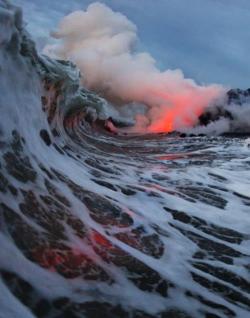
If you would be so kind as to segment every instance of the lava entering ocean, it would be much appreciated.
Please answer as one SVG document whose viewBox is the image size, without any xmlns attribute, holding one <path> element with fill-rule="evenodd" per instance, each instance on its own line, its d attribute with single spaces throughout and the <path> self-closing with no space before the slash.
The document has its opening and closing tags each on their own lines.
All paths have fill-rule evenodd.
<svg viewBox="0 0 250 318">
<path fill-rule="evenodd" d="M 135 110 L 133 115 L 136 119 L 136 125 L 132 130 L 138 132 L 168 132 L 179 129 L 192 126 L 197 123 L 199 115 L 216 100 L 225 95 L 225 89 L 218 85 L 200 86 L 190 79 L 186 79 L 180 70 L 168 70 L 161 72 L 156 66 L 156 62 L 149 53 L 135 51 L 138 39 L 136 26 L 123 15 L 113 11 L 102 3 L 94 3 L 89 6 L 86 11 L 76 11 L 63 18 L 59 25 L 57 30 L 50 34 L 60 42 L 45 48 L 45 53 L 53 57 L 72 61 L 80 68 L 82 75 L 82 84 L 86 87 L 97 92 L 112 102 L 117 101 L 117 105 L 127 105 L 127 111 L 131 113 L 128 105 L 132 102 L 145 105 L 143 111 Z"/>
</svg>

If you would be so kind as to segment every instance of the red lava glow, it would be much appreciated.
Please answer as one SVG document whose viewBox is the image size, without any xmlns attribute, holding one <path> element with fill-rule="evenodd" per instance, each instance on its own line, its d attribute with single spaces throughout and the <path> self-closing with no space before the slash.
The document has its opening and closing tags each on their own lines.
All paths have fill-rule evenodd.
<svg viewBox="0 0 250 318">
<path fill-rule="evenodd" d="M 187 111 L 185 109 L 186 103 L 181 101 L 177 101 L 176 100 L 175 105 L 172 109 L 167 108 L 166 106 L 166 111 L 161 113 L 161 118 L 157 120 L 149 127 L 149 131 L 155 133 L 160 132 L 164 132 L 168 133 L 174 131 L 178 126 L 183 127 L 191 127 L 196 123 L 197 119 L 202 113 L 203 112 L 201 108 L 200 109 L 196 109 L 196 117 L 195 115 L 193 119 L 191 114 L 190 116 Z M 178 125 L 178 122 L 180 122 L 180 125 Z"/>
<path fill-rule="evenodd" d="M 182 93 L 173 92 L 171 93 L 162 92 L 161 90 L 157 89 L 150 90 L 150 94 L 152 95 L 151 102 L 155 101 L 157 106 L 150 109 L 149 115 L 151 122 L 147 130 L 153 133 L 159 133 L 163 132 L 168 133 L 180 128 L 187 128 L 195 126 L 199 117 L 204 111 L 220 94 L 220 90 L 213 87 L 202 87 L 190 89 L 190 87 Z"/>
</svg>

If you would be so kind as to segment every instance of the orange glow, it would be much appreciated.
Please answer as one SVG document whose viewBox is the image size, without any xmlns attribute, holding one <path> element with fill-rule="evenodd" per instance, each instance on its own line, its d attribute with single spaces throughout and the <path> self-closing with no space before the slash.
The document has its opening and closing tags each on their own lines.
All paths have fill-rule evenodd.
<svg viewBox="0 0 250 318">
<path fill-rule="evenodd" d="M 148 92 L 151 97 L 149 105 L 155 105 L 154 107 L 150 107 L 149 114 L 151 122 L 147 129 L 150 132 L 154 133 L 167 132 L 165 133 L 171 132 L 180 128 L 184 128 L 193 127 L 197 122 L 199 116 L 203 113 L 205 108 L 209 106 L 211 102 L 218 98 L 220 90 L 213 87 L 203 87 L 195 88 L 185 87 L 182 92 L 172 91 L 171 93 L 167 93 L 158 88 L 150 89 Z"/>
</svg>

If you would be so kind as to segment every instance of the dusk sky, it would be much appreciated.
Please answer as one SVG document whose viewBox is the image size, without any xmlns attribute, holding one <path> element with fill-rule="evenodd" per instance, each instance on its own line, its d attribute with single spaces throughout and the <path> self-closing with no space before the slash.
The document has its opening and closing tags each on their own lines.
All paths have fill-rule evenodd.
<svg viewBox="0 0 250 318">
<path fill-rule="evenodd" d="M 231 87 L 238 87 L 245 88 L 250 87 L 250 64 L 249 60 L 250 42 L 250 0 L 143 0 L 101 0 L 115 11 L 120 11 L 137 25 L 140 40 L 139 49 L 150 52 L 157 61 L 159 67 L 163 70 L 181 68 L 186 77 L 194 78 L 198 83 L 221 83 Z M 95 1 L 85 0 L 14 0 L 13 2 L 23 7 L 25 19 L 28 25 L 28 29 L 36 40 L 40 49 L 49 42 L 49 31 L 55 28 L 62 17 L 75 10 L 86 9 L 87 5 Z"/>
</svg>

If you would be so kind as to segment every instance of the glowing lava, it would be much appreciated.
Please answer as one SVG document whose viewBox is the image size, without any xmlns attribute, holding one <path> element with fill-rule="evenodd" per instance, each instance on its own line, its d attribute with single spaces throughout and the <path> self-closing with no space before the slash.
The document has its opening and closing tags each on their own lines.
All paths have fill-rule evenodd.
<svg viewBox="0 0 250 318">
<path fill-rule="evenodd" d="M 220 95 L 220 88 L 217 89 L 211 86 L 212 87 L 195 87 L 179 93 L 166 93 L 159 90 L 151 90 L 151 99 L 156 101 L 158 107 L 152 107 L 149 111 L 149 117 L 152 118 L 150 125 L 147 127 L 147 131 L 155 133 L 159 133 L 163 132 L 167 133 L 175 130 L 192 127 L 197 123 L 199 117 L 207 107 L 211 105 Z"/>
</svg>

